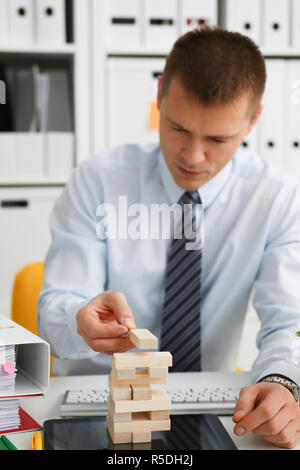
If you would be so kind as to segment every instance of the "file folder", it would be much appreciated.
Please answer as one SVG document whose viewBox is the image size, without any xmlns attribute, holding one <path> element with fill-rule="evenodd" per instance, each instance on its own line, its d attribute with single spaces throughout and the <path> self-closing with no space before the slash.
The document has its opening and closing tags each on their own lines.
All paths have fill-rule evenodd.
<svg viewBox="0 0 300 470">
<path fill-rule="evenodd" d="M 38 43 L 64 44 L 66 41 L 66 29 L 65 0 L 35 0 L 36 17 L 36 38 Z"/>
<path fill-rule="evenodd" d="M 50 132 L 45 135 L 46 143 L 47 167 L 47 176 L 52 179 L 64 180 L 68 180 L 70 176 L 74 166 L 74 134 L 67 132 Z"/>
<path fill-rule="evenodd" d="M 161 58 L 109 58 L 109 65 L 108 88 L 108 110 L 109 148 L 130 142 L 135 143 L 141 143 L 158 142 L 159 138 L 157 130 L 157 118 L 155 106 L 157 99 L 158 79 L 158 75 L 162 74 L 165 66 L 165 59 Z"/>
<path fill-rule="evenodd" d="M 16 360 L 16 366 L 17 372 L 15 386 L 15 390 L 6 394 L 5 396 L 1 396 L 0 400 L 5 400 L 33 396 L 43 396 L 49 386 L 50 364 L 50 345 L 45 341 L 27 330 L 3 315 L 0 315 L 0 345 L 14 345 L 17 347 Z"/>
<path fill-rule="evenodd" d="M 11 38 L 11 43 L 17 45 L 22 46 L 34 43 L 35 39 L 34 10 L 34 0 L 9 0 L 10 14 Z"/>
<path fill-rule="evenodd" d="M 266 59 L 267 76 L 267 80 L 265 93 L 262 102 L 264 109 L 260 118 L 259 135 L 259 148 L 261 157 L 270 162 L 271 165 L 282 171 L 282 157 L 284 149 L 284 124 L 286 120 L 284 91 L 286 84 L 286 66 L 284 59 Z"/>
<path fill-rule="evenodd" d="M 123 0 L 110 0 L 108 3 L 108 9 L 108 45 L 113 48 L 116 47 L 124 48 L 129 47 L 139 47 L 141 44 L 141 4 L 140 0 L 127 0 L 126 2 Z"/>
<path fill-rule="evenodd" d="M 213 26 L 217 24 L 218 19 L 218 15 L 217 0 L 180 0 L 179 10 L 179 14 L 180 34 L 184 34 L 187 32 L 196 28 L 200 28 L 206 25 Z"/>
<path fill-rule="evenodd" d="M 9 44 L 10 40 L 10 33 L 9 12 L 9 0 L 0 0 L 0 45 L 2 45 Z"/>
<path fill-rule="evenodd" d="M 264 43 L 263 45 L 266 49 L 278 51 L 287 49 L 289 45 L 289 8 L 290 4 L 289 0 L 263 0 L 264 11 L 263 18 Z"/>
<path fill-rule="evenodd" d="M 300 47 L 300 4 L 299 0 L 292 0 L 292 48 L 299 51 Z"/>
<path fill-rule="evenodd" d="M 248 1 L 234 0 L 234 9 L 236 21 L 236 30 L 241 33 L 251 38 L 256 44 L 260 45 L 262 41 L 261 32 L 261 18 L 262 14 L 261 9 L 262 0 L 251 0 L 251 2 Z"/>
<path fill-rule="evenodd" d="M 286 146 L 284 154 L 284 167 L 293 177 L 300 178 L 300 133 L 299 129 L 300 117 L 300 60 L 289 59 L 286 64 L 287 68 L 287 84 L 286 88 L 287 92 L 285 96 L 287 105 L 287 121 L 285 119 L 287 136 L 286 137 Z"/>
<path fill-rule="evenodd" d="M 258 133 L 259 121 L 258 121 L 253 128 L 250 133 L 246 136 L 245 137 L 241 146 L 242 150 L 244 150 L 248 152 L 250 151 L 254 153 L 258 153 Z"/>
<path fill-rule="evenodd" d="M 145 0 L 145 16 L 144 14 L 145 21 L 144 25 L 145 35 L 145 46 L 149 48 L 160 48 L 163 50 L 167 50 L 172 47 L 179 34 L 178 25 L 178 5 L 177 0 Z"/>
</svg>

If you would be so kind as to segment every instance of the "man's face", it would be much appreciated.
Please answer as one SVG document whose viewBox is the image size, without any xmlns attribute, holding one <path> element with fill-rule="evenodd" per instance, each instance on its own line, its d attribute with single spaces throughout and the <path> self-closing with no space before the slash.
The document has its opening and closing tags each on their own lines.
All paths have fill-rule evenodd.
<svg viewBox="0 0 300 470">
<path fill-rule="evenodd" d="M 232 158 L 245 137 L 251 130 L 262 111 L 261 107 L 252 122 L 249 113 L 249 99 L 248 95 L 243 96 L 234 103 L 229 105 L 220 105 L 206 106 L 197 102 L 193 96 L 188 94 L 181 84 L 180 80 L 176 77 L 172 79 L 167 95 L 162 98 L 161 90 L 162 79 L 160 76 L 158 94 L 158 106 L 161 114 L 160 125 L 160 145 L 168 167 L 177 185 L 186 190 L 191 191 L 198 189 L 221 171 Z"/>
</svg>

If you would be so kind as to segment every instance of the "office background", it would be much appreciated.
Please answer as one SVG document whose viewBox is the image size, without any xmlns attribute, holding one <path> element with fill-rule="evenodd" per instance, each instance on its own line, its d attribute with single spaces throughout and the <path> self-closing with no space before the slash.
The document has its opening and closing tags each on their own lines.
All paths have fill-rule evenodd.
<svg viewBox="0 0 300 470">
<path fill-rule="evenodd" d="M 265 110 L 259 123 L 242 146 L 256 151 L 282 171 L 300 178 L 300 0 L 52 0 L 0 0 L 0 80 L 5 83 L 5 104 L 0 105 L 0 239 L 1 254 L 0 275 L 0 313 L 10 316 L 12 287 L 15 274 L 26 264 L 43 260 L 50 244 L 49 215 L 54 203 L 76 166 L 89 157 L 115 145 L 131 142 L 149 142 L 158 140 L 156 100 L 157 77 L 163 70 L 166 56 L 177 37 L 187 31 L 203 24 L 217 25 L 249 35 L 261 48 L 266 58 L 268 73 L 267 89 L 264 98 Z M 237 366 L 249 370 L 256 354 L 255 337 L 260 325 L 254 311 L 249 307 Z"/>
</svg>

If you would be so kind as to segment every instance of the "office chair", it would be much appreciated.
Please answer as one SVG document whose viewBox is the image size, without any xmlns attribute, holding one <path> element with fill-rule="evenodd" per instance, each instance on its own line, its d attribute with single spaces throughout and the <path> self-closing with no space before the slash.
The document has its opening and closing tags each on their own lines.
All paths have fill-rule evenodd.
<svg viewBox="0 0 300 470">
<path fill-rule="evenodd" d="M 11 315 L 11 319 L 36 335 L 39 336 L 37 325 L 37 302 L 41 290 L 44 270 L 44 262 L 37 262 L 39 263 L 28 264 L 17 273 L 14 280 L 12 295 L 12 300 Z M 50 360 L 50 372 L 52 369 L 52 364 L 53 358 L 51 355 Z M 49 375 L 53 376 L 52 371 Z"/>
</svg>

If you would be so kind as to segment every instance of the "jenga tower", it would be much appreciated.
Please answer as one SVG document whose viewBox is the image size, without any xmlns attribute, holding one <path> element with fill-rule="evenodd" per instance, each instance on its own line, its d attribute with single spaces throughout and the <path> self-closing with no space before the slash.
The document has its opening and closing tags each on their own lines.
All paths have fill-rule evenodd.
<svg viewBox="0 0 300 470">
<path fill-rule="evenodd" d="M 109 377 L 109 388 L 107 426 L 108 431 L 114 444 L 151 442 L 151 431 L 157 431 L 170 430 L 170 414 L 171 400 L 164 390 L 152 389 L 150 384 L 166 384 L 168 376 L 168 367 L 172 365 L 172 355 L 168 352 L 142 352 L 115 353 L 112 357 L 112 371 Z M 130 331 L 130 339 L 138 349 L 158 349 L 158 340 L 152 333 L 145 329 L 135 329 Z"/>
</svg>

